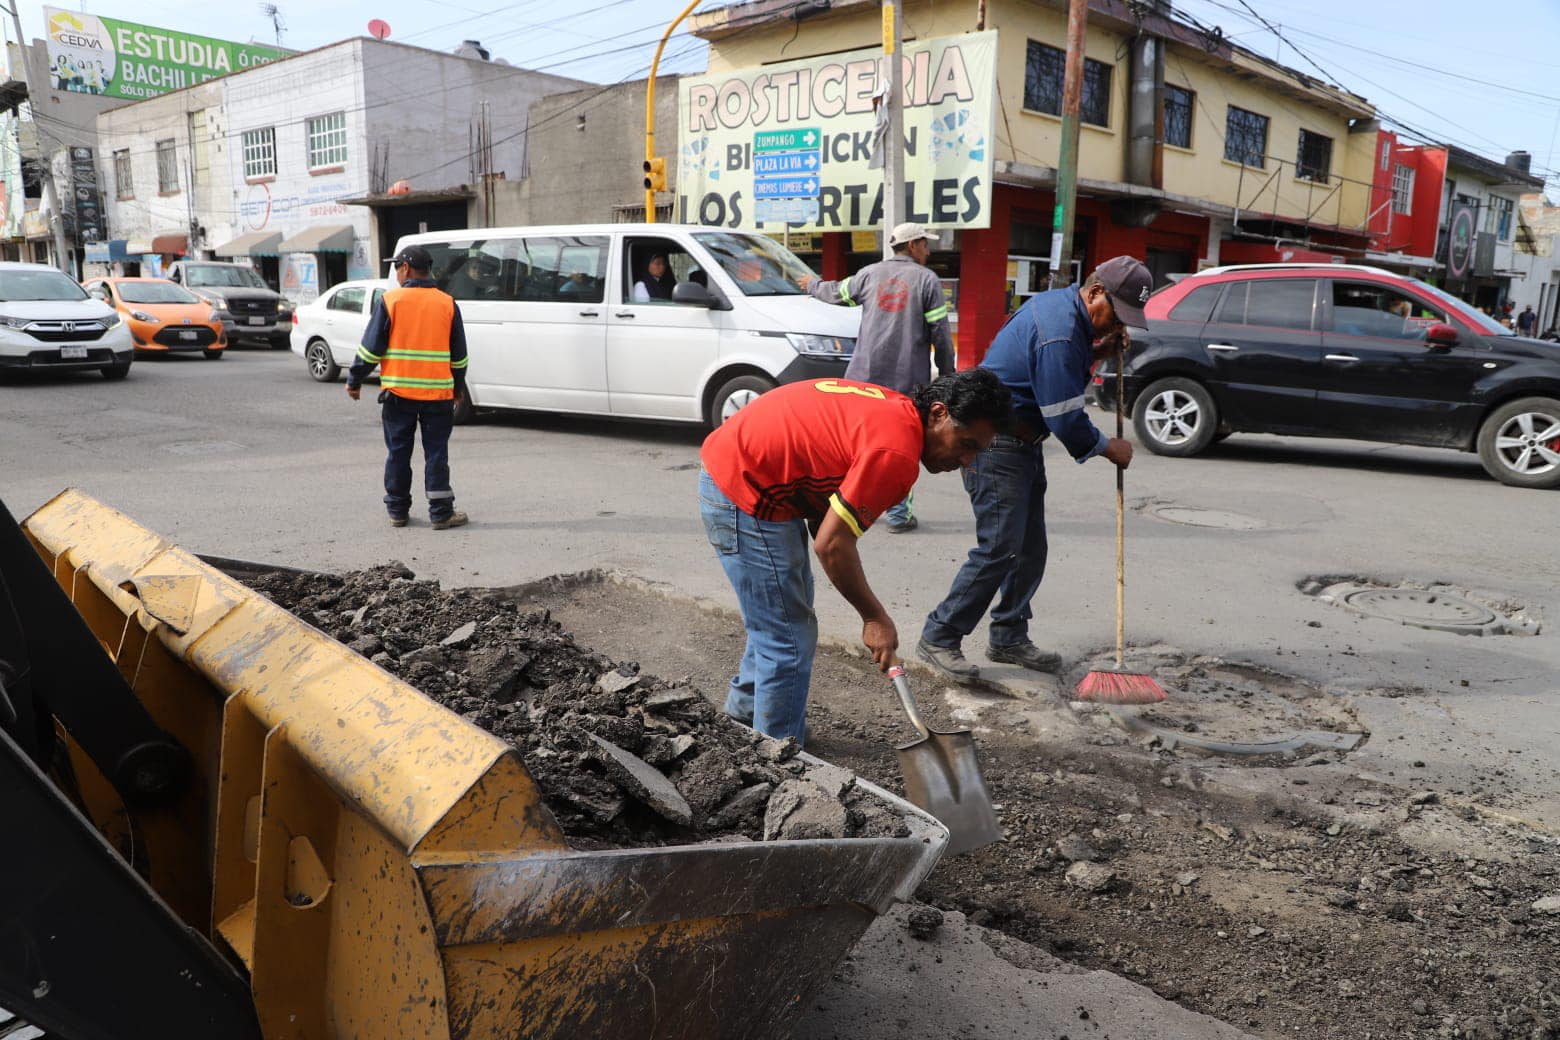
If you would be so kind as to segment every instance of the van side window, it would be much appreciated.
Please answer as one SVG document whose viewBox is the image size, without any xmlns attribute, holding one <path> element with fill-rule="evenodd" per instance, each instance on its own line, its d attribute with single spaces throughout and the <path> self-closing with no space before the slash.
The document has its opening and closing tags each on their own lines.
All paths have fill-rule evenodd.
<svg viewBox="0 0 1560 1040">
<path fill-rule="evenodd" d="M 526 238 L 521 244 L 524 283 L 517 298 L 529 300 L 574 303 L 600 303 L 604 300 L 605 269 L 610 243 L 607 236 L 559 236 L 555 237 Z"/>
<path fill-rule="evenodd" d="M 515 290 L 520 274 L 518 259 L 522 243 L 517 239 L 489 239 L 457 243 L 429 243 L 427 247 L 433 260 L 432 272 L 436 285 L 459 301 L 499 301 L 517 298 Z"/>
<path fill-rule="evenodd" d="M 690 254 L 676 241 L 663 238 L 629 238 L 625 242 L 622 290 L 624 302 L 655 305 L 672 303 L 672 290 L 679 283 L 693 281 L 708 286 L 707 277 Z"/>
</svg>

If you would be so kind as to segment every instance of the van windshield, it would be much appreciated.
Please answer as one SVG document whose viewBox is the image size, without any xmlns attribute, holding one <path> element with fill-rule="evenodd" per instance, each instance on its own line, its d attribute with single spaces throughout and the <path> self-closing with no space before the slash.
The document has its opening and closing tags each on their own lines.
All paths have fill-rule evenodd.
<svg viewBox="0 0 1560 1040">
<path fill-rule="evenodd" d="M 184 268 L 185 282 L 188 286 L 203 287 L 238 287 L 263 289 L 267 287 L 258 274 L 250 268 L 220 265 L 191 265 Z"/>
<path fill-rule="evenodd" d="M 813 272 L 794 255 L 780 244 L 765 236 L 733 232 L 699 232 L 692 236 L 706 248 L 746 296 L 803 295 L 802 279 L 813 276 Z"/>
<path fill-rule="evenodd" d="M 43 270 L 13 270 L 0 272 L 0 301 L 74 301 L 86 299 L 88 294 L 75 282 L 61 272 Z"/>
</svg>

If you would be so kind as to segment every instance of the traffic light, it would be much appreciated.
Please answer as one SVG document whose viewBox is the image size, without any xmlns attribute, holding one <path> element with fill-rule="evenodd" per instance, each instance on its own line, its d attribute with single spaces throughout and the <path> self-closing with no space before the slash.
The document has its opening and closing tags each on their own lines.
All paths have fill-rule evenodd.
<svg viewBox="0 0 1560 1040">
<path fill-rule="evenodd" d="M 660 157 L 644 160 L 642 166 L 644 173 L 643 185 L 645 190 L 658 192 L 667 190 L 665 159 Z"/>
</svg>

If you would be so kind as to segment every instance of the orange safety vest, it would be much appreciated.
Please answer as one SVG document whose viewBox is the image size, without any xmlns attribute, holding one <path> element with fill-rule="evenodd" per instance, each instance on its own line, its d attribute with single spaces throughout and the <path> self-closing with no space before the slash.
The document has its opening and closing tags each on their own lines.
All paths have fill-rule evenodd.
<svg viewBox="0 0 1560 1040">
<path fill-rule="evenodd" d="M 455 308 L 452 296 L 431 287 L 399 287 L 385 293 L 383 299 L 390 325 L 387 350 L 381 360 L 380 386 L 404 398 L 418 400 L 449 400 L 454 398 L 454 385 L 449 348 L 450 334 Z"/>
</svg>

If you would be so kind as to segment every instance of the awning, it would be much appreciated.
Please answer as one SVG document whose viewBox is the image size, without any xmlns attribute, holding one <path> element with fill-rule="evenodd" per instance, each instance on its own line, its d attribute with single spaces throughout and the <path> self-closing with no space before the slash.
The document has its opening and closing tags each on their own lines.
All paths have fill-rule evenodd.
<svg viewBox="0 0 1560 1040">
<path fill-rule="evenodd" d="M 85 258 L 86 262 L 108 263 L 125 260 L 128 256 L 126 240 L 108 240 L 86 244 L 85 249 Z"/>
<path fill-rule="evenodd" d="M 310 253 L 331 252 L 350 253 L 353 249 L 354 229 L 349 225 L 317 225 L 308 228 L 282 241 L 277 247 L 278 253 Z"/>
<path fill-rule="evenodd" d="M 139 256 L 151 253 L 153 252 L 152 244 L 153 240 L 148 237 L 142 237 L 140 238 L 127 240 L 126 245 L 126 253 L 132 256 Z"/>
<path fill-rule="evenodd" d="M 278 245 L 282 240 L 282 233 L 273 231 L 258 231 L 242 235 L 214 249 L 214 254 L 221 257 L 278 256 Z"/>
<path fill-rule="evenodd" d="M 153 238 L 149 252 L 159 254 L 186 255 L 188 247 L 188 235 L 181 233 L 162 233 Z"/>
</svg>

